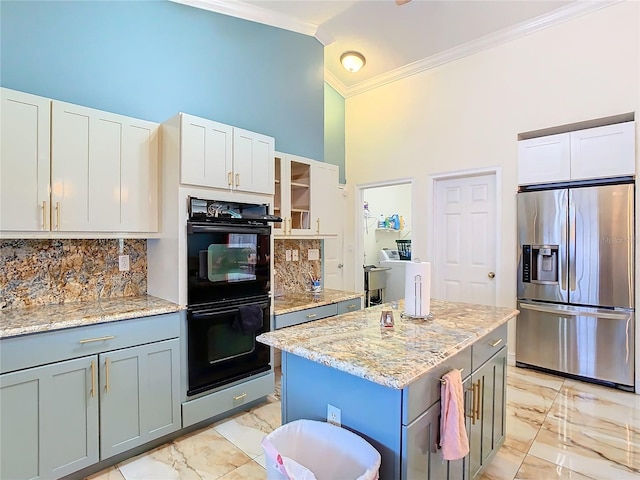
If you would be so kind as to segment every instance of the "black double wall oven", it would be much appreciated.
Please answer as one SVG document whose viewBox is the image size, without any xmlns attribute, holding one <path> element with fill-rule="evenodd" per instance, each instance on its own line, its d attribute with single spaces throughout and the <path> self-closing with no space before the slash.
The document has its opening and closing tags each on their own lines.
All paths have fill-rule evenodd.
<svg viewBox="0 0 640 480">
<path fill-rule="evenodd" d="M 201 199 L 189 197 L 189 214 L 187 226 L 188 272 L 187 336 L 188 360 L 188 397 L 270 370 L 270 348 L 254 340 L 258 335 L 270 330 L 271 227 L 269 222 L 277 220 L 268 214 L 268 206 L 263 204 L 245 204 Z"/>
</svg>

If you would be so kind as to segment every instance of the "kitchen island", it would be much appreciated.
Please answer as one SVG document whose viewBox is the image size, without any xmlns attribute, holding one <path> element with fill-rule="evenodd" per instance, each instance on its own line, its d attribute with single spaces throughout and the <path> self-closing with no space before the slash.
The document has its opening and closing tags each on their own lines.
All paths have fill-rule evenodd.
<svg viewBox="0 0 640 480">
<path fill-rule="evenodd" d="M 394 310 L 391 303 L 262 334 L 256 340 L 282 350 L 282 423 L 303 418 L 326 421 L 328 404 L 339 408 L 342 426 L 359 434 L 373 445 L 383 457 L 379 476 L 383 480 L 430 478 L 434 480 L 473 478 L 481 472 L 504 441 L 507 321 L 515 317 L 519 311 L 514 309 L 432 300 L 431 307 L 434 318 L 430 320 L 402 318 L 403 301 Z M 438 451 L 441 376 L 454 368 L 462 370 L 468 431 L 471 451 L 464 459 L 454 462 L 443 462 Z M 394 328 L 379 326 L 382 310 L 394 312 Z"/>
</svg>

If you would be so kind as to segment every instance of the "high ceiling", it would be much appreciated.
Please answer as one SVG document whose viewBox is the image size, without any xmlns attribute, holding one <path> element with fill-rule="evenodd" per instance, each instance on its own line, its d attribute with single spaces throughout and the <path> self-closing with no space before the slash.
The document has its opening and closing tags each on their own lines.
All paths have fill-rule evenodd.
<svg viewBox="0 0 640 480">
<path fill-rule="evenodd" d="M 399 6 L 392 0 L 173 0 L 178 2 L 314 36 L 325 46 L 325 79 L 345 97 L 512 39 L 544 27 L 611 4 L 616 1 L 502 0 L 414 0 Z M 347 50 L 359 50 L 366 58 L 366 65 L 359 72 L 349 73 L 340 65 L 340 55 Z"/>
</svg>

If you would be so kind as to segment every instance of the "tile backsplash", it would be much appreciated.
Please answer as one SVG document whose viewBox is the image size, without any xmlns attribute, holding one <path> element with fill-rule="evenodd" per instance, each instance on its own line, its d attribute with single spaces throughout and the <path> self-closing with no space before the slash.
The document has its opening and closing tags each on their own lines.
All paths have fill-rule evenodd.
<svg viewBox="0 0 640 480">
<path fill-rule="evenodd" d="M 274 239 L 274 291 L 276 295 L 282 293 L 304 291 L 310 289 L 311 275 L 317 278 L 322 274 L 322 267 L 321 260 L 308 260 L 308 249 L 317 249 L 320 253 L 320 258 L 322 258 L 321 248 L 322 244 L 321 240 L 313 239 Z M 286 250 L 298 250 L 299 261 L 286 261 Z"/>
<path fill-rule="evenodd" d="M 92 239 L 22 240 L 0 240 L 0 308 L 19 307 L 105 298 L 133 296 L 147 294 L 147 271 L 146 240 Z M 130 255 L 130 271 L 120 273 L 118 258 L 120 254 Z"/>
</svg>

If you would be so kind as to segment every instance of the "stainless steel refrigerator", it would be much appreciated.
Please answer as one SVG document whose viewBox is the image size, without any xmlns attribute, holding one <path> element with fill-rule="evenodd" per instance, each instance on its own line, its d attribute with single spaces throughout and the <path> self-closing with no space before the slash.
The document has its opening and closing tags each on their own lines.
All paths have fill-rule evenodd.
<svg viewBox="0 0 640 480">
<path fill-rule="evenodd" d="M 563 188 L 526 187 L 518 193 L 517 201 L 519 259 L 518 272 L 518 316 L 516 334 L 516 364 L 523 366 L 532 366 L 603 382 L 623 389 L 632 390 L 634 385 L 634 345 L 635 339 L 634 294 L 634 184 L 629 180 L 625 183 L 601 185 L 570 185 Z"/>
</svg>

